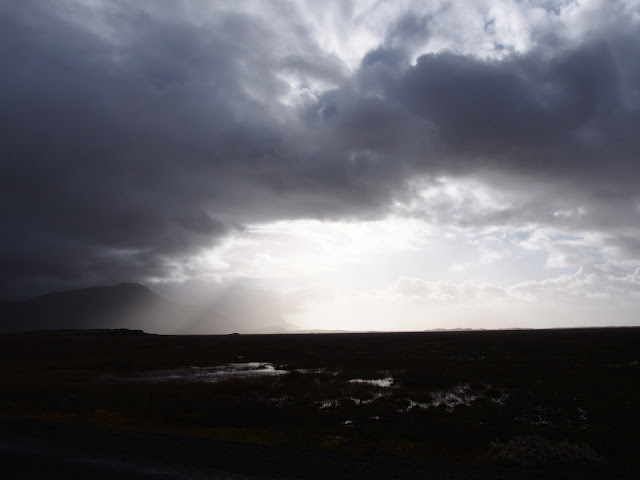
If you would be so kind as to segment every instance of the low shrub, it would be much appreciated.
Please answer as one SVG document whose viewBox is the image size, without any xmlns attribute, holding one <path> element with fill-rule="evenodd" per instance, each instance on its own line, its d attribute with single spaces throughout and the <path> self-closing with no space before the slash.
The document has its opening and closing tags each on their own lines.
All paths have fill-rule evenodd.
<svg viewBox="0 0 640 480">
<path fill-rule="evenodd" d="M 551 466 L 592 467 L 602 466 L 605 462 L 604 458 L 596 453 L 588 444 L 580 444 L 563 441 L 552 440 L 535 435 L 517 436 L 507 442 L 495 441 L 490 444 L 490 454 L 492 458 L 500 463 L 515 465 L 526 468 L 537 468 Z"/>
</svg>

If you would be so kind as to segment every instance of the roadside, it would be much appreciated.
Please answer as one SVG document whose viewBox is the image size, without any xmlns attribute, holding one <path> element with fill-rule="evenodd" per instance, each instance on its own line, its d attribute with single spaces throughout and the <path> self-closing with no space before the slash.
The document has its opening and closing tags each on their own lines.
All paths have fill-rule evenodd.
<svg viewBox="0 0 640 480">
<path fill-rule="evenodd" d="M 176 436 L 141 433 L 25 420 L 0 419 L 0 476 L 4 479 L 20 479 L 43 478 L 68 480 L 75 478 L 112 479 L 207 479 L 260 480 L 272 478 L 297 479 L 373 479 L 490 480 L 554 480 L 558 479 L 601 480 L 612 477 L 580 473 L 527 471 L 498 468 L 486 468 L 377 456 L 361 456 L 260 446 Z"/>
</svg>

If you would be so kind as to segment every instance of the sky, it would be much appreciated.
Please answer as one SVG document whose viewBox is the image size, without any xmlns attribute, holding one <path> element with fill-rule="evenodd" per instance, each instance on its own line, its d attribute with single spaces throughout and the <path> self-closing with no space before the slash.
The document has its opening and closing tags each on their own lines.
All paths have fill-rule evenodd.
<svg viewBox="0 0 640 480">
<path fill-rule="evenodd" d="M 10 301 L 58 290 L 136 281 L 175 301 L 210 306 L 230 320 L 223 330 L 262 331 L 266 328 L 309 330 L 419 330 L 443 328 L 524 328 L 640 324 L 640 0 L 309 1 L 99 0 L 25 0 L 0 3 L 0 221 L 0 297 Z"/>
</svg>

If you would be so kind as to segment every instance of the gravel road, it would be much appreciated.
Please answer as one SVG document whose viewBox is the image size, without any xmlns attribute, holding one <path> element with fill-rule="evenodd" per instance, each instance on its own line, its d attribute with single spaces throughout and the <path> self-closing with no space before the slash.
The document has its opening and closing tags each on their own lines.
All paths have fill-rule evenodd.
<svg viewBox="0 0 640 480">
<path fill-rule="evenodd" d="M 456 465 L 447 465 L 385 457 L 374 457 L 312 452 L 163 435 L 147 434 L 27 421 L 0 419 L 0 479 L 116 479 L 221 479 L 238 480 L 289 479 L 357 479 L 490 480 L 510 479 L 537 480 L 573 479 L 600 480 L 604 477 L 581 474 L 558 474 L 501 469 L 482 469 Z"/>
</svg>

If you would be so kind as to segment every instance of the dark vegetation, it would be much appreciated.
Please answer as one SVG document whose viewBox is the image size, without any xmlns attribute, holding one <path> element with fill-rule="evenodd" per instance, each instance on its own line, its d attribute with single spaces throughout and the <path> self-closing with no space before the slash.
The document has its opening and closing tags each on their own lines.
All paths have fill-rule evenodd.
<svg viewBox="0 0 640 480">
<path fill-rule="evenodd" d="M 640 473 L 640 348 L 640 328 L 560 330 L 292 335 L 158 336 L 127 330 L 12 333 L 0 334 L 0 415 L 26 417 L 203 436 L 240 441 L 311 448 L 445 459 L 452 461 L 513 464 L 525 467 L 596 469 L 612 472 Z M 268 362 L 287 372 L 281 375 L 234 378 L 209 383 L 181 380 L 151 381 L 143 373 L 192 366 L 207 367 L 240 362 Z M 348 380 L 393 378 L 391 387 Z"/>
</svg>

